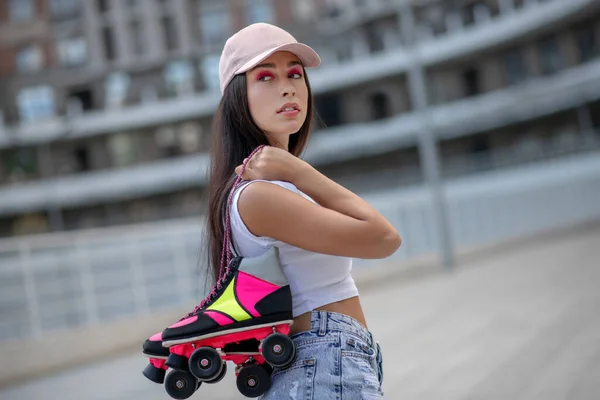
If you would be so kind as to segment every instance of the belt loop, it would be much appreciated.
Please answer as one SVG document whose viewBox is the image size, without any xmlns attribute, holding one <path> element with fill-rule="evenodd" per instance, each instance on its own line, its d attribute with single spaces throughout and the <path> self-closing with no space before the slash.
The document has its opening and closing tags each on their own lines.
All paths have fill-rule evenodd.
<svg viewBox="0 0 600 400">
<path fill-rule="evenodd" d="M 323 310 L 318 311 L 320 315 L 319 322 L 319 329 L 318 336 L 325 336 L 325 335 L 327 331 L 327 312 Z"/>
</svg>

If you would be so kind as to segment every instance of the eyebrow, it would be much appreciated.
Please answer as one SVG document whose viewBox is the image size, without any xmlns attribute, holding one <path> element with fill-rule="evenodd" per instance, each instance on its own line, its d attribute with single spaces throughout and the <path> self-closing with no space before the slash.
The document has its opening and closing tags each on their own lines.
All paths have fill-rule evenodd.
<svg viewBox="0 0 600 400">
<path fill-rule="evenodd" d="M 252 71 L 258 68 L 270 68 L 275 69 L 276 67 L 277 66 L 273 63 L 262 63 L 264 64 L 260 64 L 251 69 L 251 71 Z M 288 63 L 288 67 L 291 67 L 297 65 L 302 65 L 302 63 L 298 61 L 292 61 Z"/>
</svg>

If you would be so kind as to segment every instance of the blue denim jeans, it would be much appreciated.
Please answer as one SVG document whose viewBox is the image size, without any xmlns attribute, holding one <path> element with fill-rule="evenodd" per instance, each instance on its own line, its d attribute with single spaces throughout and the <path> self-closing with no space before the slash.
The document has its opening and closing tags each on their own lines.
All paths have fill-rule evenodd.
<svg viewBox="0 0 600 400">
<path fill-rule="evenodd" d="M 297 353 L 296 361 L 290 366 L 284 369 L 274 369 L 272 376 L 272 386 L 260 399 L 265 400 L 383 400 L 382 384 L 383 380 L 382 357 L 379 344 L 374 341 L 371 333 L 353 318 L 337 313 L 316 310 L 312 314 L 312 326 L 310 331 L 303 332 L 290 336 L 296 345 Z"/>
</svg>

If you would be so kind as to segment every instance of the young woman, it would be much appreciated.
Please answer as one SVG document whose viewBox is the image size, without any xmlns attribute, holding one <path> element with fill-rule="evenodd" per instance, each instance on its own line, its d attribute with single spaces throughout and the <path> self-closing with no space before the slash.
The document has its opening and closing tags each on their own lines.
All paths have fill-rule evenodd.
<svg viewBox="0 0 600 400">
<path fill-rule="evenodd" d="M 220 62 L 220 82 L 223 96 L 215 116 L 209 195 L 209 238 L 211 265 L 218 268 L 222 252 L 227 201 L 238 173 L 244 181 L 234 189 L 230 212 L 232 241 L 236 252 L 241 257 L 256 257 L 277 245 L 281 264 L 291 287 L 294 321 L 290 335 L 297 347 L 296 363 L 286 369 L 274 369 L 271 387 L 262 399 L 381 399 L 382 365 L 380 350 L 369 330 L 359 299 L 359 294 L 351 275 L 351 258 L 384 258 L 395 252 L 402 243 L 397 230 L 378 212 L 358 196 L 329 179 L 298 157 L 306 145 L 311 127 L 313 105 L 310 87 L 304 67 L 317 67 L 321 60 L 313 49 L 296 41 L 288 32 L 269 24 L 259 23 L 244 28 L 227 41 Z M 248 160 L 249 155 L 261 145 L 266 145 Z"/>
</svg>

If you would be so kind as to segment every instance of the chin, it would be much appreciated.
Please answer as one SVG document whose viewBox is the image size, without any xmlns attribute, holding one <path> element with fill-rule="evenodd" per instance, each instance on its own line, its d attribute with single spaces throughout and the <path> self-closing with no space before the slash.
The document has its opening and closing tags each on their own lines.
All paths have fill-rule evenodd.
<svg viewBox="0 0 600 400">
<path fill-rule="evenodd" d="M 294 134 L 298 132 L 302 126 L 302 124 L 286 124 L 286 126 L 282 126 L 278 127 L 280 129 L 275 129 L 272 131 L 275 135 L 280 136 L 289 136 Z"/>
</svg>

